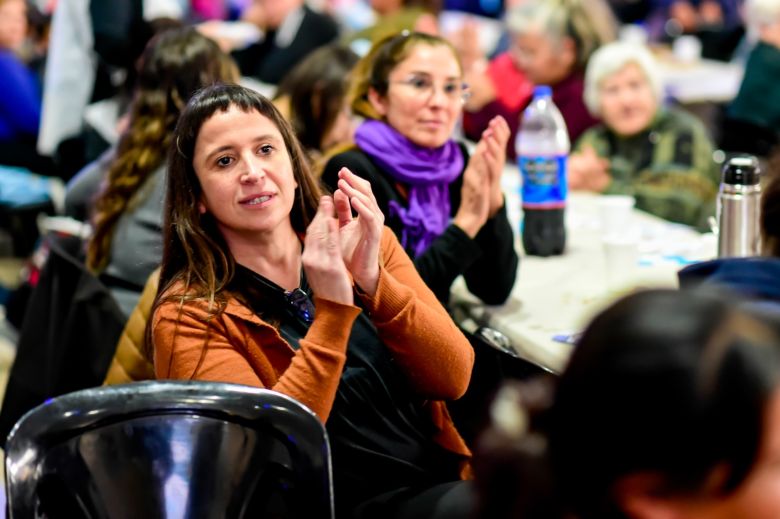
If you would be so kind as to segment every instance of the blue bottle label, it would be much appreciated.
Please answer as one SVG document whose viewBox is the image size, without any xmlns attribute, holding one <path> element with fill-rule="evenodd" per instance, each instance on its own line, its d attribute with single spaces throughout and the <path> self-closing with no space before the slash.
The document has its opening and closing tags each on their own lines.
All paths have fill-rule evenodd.
<svg viewBox="0 0 780 519">
<path fill-rule="evenodd" d="M 524 156 L 517 159 L 522 178 L 521 196 L 523 207 L 544 209 L 559 208 L 564 207 L 567 194 L 566 171 L 566 155 L 546 156 L 534 157 Z"/>
</svg>

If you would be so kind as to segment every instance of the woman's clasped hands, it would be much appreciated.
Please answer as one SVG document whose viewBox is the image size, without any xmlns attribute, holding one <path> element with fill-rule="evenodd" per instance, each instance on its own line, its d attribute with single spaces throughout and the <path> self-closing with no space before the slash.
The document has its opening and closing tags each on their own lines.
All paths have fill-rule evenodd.
<svg viewBox="0 0 780 519">
<path fill-rule="evenodd" d="M 369 182 L 357 176 L 346 168 L 342 168 L 339 174 L 338 188 L 332 197 L 326 196 L 321 197 L 317 213 L 307 229 L 302 260 L 307 279 L 314 292 L 320 297 L 344 304 L 353 304 L 353 294 L 350 276 L 361 290 L 372 297 L 376 292 L 379 276 L 379 251 L 384 221 L 384 217 L 371 190 Z M 353 218 L 353 209 L 357 216 Z"/>
</svg>

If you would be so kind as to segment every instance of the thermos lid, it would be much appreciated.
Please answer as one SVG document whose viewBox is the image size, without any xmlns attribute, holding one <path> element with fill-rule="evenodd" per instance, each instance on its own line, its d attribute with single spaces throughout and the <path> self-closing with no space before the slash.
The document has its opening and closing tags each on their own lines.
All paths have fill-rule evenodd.
<svg viewBox="0 0 780 519">
<path fill-rule="evenodd" d="M 726 184 L 735 185 L 757 185 L 760 181 L 760 171 L 757 160 L 754 156 L 748 155 L 734 156 L 724 164 L 722 172 L 722 182 Z"/>
</svg>

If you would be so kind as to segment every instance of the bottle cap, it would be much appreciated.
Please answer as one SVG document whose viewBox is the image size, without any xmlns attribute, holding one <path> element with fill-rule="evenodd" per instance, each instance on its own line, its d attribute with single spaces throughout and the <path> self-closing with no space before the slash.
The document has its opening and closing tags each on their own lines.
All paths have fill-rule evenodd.
<svg viewBox="0 0 780 519">
<path fill-rule="evenodd" d="M 550 86 L 544 85 L 539 85 L 534 87 L 534 97 L 548 97 L 552 95 L 552 90 Z"/>
<path fill-rule="evenodd" d="M 726 184 L 735 185 L 757 185 L 760 181 L 760 171 L 757 159 L 750 155 L 742 155 L 733 157 L 727 161 L 723 167 L 722 174 L 722 182 Z"/>
</svg>

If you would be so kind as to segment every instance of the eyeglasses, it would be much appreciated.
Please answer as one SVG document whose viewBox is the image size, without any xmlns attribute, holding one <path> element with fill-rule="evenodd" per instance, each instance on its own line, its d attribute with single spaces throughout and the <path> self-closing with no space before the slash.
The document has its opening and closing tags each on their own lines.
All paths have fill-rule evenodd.
<svg viewBox="0 0 780 519">
<path fill-rule="evenodd" d="M 315 313 L 315 308 L 305 291 L 300 288 L 297 288 L 291 291 L 286 291 L 284 295 L 289 308 L 293 314 L 308 325 L 310 325 L 313 321 Z"/>
<path fill-rule="evenodd" d="M 403 86 L 416 97 L 429 101 L 434 95 L 437 89 L 437 84 L 429 77 L 422 75 L 412 75 L 403 80 L 391 81 L 390 84 L 397 84 Z M 445 96 L 452 101 L 459 100 L 464 103 L 470 95 L 467 84 L 461 81 L 451 80 L 441 85 L 441 89 Z"/>
</svg>

